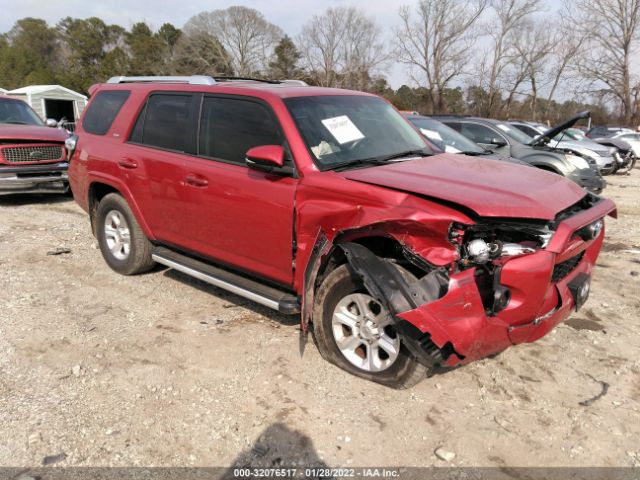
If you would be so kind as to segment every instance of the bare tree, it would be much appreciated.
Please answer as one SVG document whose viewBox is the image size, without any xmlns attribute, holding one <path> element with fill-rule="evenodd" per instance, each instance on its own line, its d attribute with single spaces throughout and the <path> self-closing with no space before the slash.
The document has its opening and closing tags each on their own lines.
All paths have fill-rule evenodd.
<svg viewBox="0 0 640 480">
<path fill-rule="evenodd" d="M 631 67 L 633 56 L 637 51 L 640 32 L 640 0 L 575 0 L 573 4 L 574 20 L 576 27 L 583 32 L 587 39 L 579 63 L 579 70 L 590 83 L 591 92 L 601 94 L 620 103 L 625 123 L 629 125 L 638 114 L 638 106 L 634 99 L 634 87 L 637 81 Z"/>
<path fill-rule="evenodd" d="M 488 66 L 485 62 L 481 67 L 482 72 L 487 75 L 486 82 L 488 93 L 488 98 L 486 115 L 491 116 L 495 115 L 500 105 L 499 99 L 502 86 L 503 75 L 513 60 L 513 45 L 510 44 L 509 39 L 522 25 L 525 20 L 539 9 L 540 0 L 491 0 L 491 9 L 493 13 L 493 19 L 485 26 L 487 35 L 491 40 L 491 52 L 488 58 L 490 62 Z"/>
<path fill-rule="evenodd" d="M 371 19 L 354 7 L 328 8 L 324 14 L 314 16 L 303 28 L 298 40 L 305 65 L 319 85 L 332 87 L 337 86 L 365 89 L 371 76 L 384 68 L 390 56 L 382 38 L 380 27 Z"/>
<path fill-rule="evenodd" d="M 233 6 L 226 9 L 200 13 L 192 18 L 184 25 L 184 31 L 188 34 L 205 33 L 215 38 L 224 51 L 219 53 L 218 57 L 223 57 L 225 52 L 228 56 L 230 63 L 229 67 L 239 76 L 249 76 L 266 70 L 275 46 L 283 34 L 280 28 L 268 22 L 260 12 L 254 9 L 240 6 Z"/>
<path fill-rule="evenodd" d="M 400 61 L 409 66 L 412 70 L 417 69 L 421 76 L 425 78 L 433 110 L 442 112 L 445 108 L 443 93 L 451 81 L 463 73 L 472 52 L 471 46 L 477 35 L 474 25 L 486 7 L 488 0 L 421 0 L 413 12 L 408 6 L 400 7 L 399 14 L 402 23 L 395 33 L 397 47 Z M 418 84 L 422 83 L 419 78 L 413 77 Z"/>
<path fill-rule="evenodd" d="M 514 50 L 524 66 L 524 72 L 528 81 L 530 89 L 529 97 L 530 103 L 531 116 L 535 121 L 537 118 L 537 104 L 539 93 L 539 89 L 542 83 L 547 80 L 549 60 L 554 48 L 554 43 L 556 39 L 552 37 L 550 33 L 553 29 L 553 21 L 549 18 L 543 18 L 539 20 L 526 19 L 513 40 Z"/>
</svg>

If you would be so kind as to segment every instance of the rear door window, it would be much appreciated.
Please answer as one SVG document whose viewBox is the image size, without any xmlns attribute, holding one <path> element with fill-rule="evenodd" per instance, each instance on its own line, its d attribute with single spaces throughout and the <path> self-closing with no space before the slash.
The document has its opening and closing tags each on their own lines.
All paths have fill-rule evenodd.
<svg viewBox="0 0 640 480">
<path fill-rule="evenodd" d="M 193 94 L 152 94 L 148 99 L 137 120 L 131 135 L 130 141 L 152 147 L 181 152 L 186 152 L 190 150 L 190 120 L 194 110 Z"/>
<path fill-rule="evenodd" d="M 89 105 L 82 121 L 82 127 L 85 132 L 96 135 L 105 135 L 111 127 L 117 115 L 130 95 L 130 91 L 124 90 L 99 91 Z"/>
<path fill-rule="evenodd" d="M 484 126 L 470 123 L 461 123 L 461 133 L 472 140 L 477 143 L 489 144 L 493 143 L 493 139 L 502 139 L 501 135 L 500 135 L 489 128 Z"/>
<path fill-rule="evenodd" d="M 244 165 L 246 153 L 251 147 L 266 145 L 284 145 L 284 138 L 274 115 L 268 108 L 260 102 L 241 98 L 219 97 L 204 97 L 200 125 L 199 155 L 233 163 Z"/>
</svg>

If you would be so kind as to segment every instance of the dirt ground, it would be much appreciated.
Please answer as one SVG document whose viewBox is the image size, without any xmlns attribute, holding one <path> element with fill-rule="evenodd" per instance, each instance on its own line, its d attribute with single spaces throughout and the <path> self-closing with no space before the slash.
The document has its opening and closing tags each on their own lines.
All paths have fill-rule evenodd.
<svg viewBox="0 0 640 480">
<path fill-rule="evenodd" d="M 352 377 L 321 359 L 311 341 L 302 349 L 297 321 L 174 272 L 160 269 L 140 277 L 123 277 L 111 271 L 102 259 L 84 212 L 68 197 L 0 197 L 0 466 L 40 466 L 45 457 L 57 466 L 224 466 L 249 460 L 266 465 L 324 464 L 331 466 L 440 466 L 448 464 L 433 454 L 438 447 L 456 454 L 449 466 L 640 466 L 640 214 L 640 170 L 629 176 L 611 176 L 605 194 L 618 203 L 619 219 L 607 221 L 606 243 L 595 274 L 591 297 L 585 308 L 539 342 L 515 347 L 495 357 L 428 379 L 408 391 L 395 391 Z M 602 381 L 609 385 L 606 394 L 586 407 L 580 404 L 602 392 Z M 47 255 L 59 247 L 71 249 L 69 254 Z"/>
</svg>

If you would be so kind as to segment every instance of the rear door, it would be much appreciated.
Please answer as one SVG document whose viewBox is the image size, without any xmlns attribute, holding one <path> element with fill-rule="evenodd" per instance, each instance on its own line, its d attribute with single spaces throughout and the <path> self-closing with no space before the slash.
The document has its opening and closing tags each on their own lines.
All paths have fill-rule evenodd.
<svg viewBox="0 0 640 480">
<path fill-rule="evenodd" d="M 128 141 L 124 146 L 123 154 L 117 159 L 118 165 L 129 186 L 148 225 L 156 238 L 169 243 L 176 243 L 182 240 L 182 218 L 185 214 L 186 207 L 182 193 L 183 189 L 185 157 L 196 152 L 196 125 L 201 95 L 181 92 L 172 93 L 163 91 L 150 94 L 140 112 Z"/>
<path fill-rule="evenodd" d="M 285 285 L 291 285 L 293 281 L 293 240 L 294 196 L 297 183 L 290 154 L 282 172 L 275 174 L 248 168 L 245 163 L 245 152 L 253 146 L 278 144 L 286 147 L 286 141 L 276 116 L 267 103 L 251 97 L 206 95 L 202 102 L 199 131 L 198 156 L 186 158 L 184 184 L 183 237 L 182 243 L 185 248 Z"/>
</svg>

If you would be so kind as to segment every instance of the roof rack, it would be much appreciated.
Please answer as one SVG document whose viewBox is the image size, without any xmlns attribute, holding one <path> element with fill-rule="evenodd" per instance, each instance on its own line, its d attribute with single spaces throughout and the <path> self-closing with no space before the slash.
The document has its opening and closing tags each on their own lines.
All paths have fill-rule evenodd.
<svg viewBox="0 0 640 480">
<path fill-rule="evenodd" d="M 215 79 L 209 76 L 199 75 L 193 75 L 191 76 L 133 76 L 129 77 L 125 76 L 115 76 L 110 78 L 106 83 L 110 84 L 127 83 L 147 83 L 151 82 L 158 83 L 186 83 L 194 85 L 213 85 L 217 83 Z"/>
</svg>

